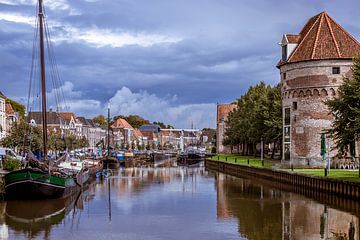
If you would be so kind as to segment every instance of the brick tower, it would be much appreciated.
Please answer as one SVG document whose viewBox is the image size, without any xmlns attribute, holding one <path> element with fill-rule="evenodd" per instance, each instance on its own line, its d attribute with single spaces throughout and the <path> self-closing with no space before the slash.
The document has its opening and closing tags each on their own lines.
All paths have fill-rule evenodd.
<svg viewBox="0 0 360 240">
<path fill-rule="evenodd" d="M 351 77 L 352 59 L 360 54 L 360 43 L 347 32 L 326 13 L 322 12 L 308 20 L 299 34 L 285 34 L 280 44 L 282 48 L 282 58 L 277 66 L 280 70 L 282 89 L 283 121 L 283 162 L 288 164 L 301 165 L 323 165 L 324 163 L 320 154 L 321 136 L 322 131 L 330 128 L 333 119 L 323 101 L 337 96 L 338 87 L 343 83 L 343 77 Z M 332 150 L 329 156 L 333 157 L 338 153 Z M 334 142 L 329 141 L 332 147 Z"/>
</svg>

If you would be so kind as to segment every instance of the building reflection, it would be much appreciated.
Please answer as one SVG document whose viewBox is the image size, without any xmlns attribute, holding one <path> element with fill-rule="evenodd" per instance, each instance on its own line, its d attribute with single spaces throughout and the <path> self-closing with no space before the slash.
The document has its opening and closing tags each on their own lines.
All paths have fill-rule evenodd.
<svg viewBox="0 0 360 240">
<path fill-rule="evenodd" d="M 352 214 L 328 207 L 299 195 L 270 188 L 249 180 L 236 178 L 219 173 L 215 175 L 216 182 L 217 198 L 217 220 L 224 221 L 235 218 L 238 222 L 238 230 L 240 235 L 248 239 L 281 239 L 285 240 L 292 239 L 305 239 L 309 240 L 328 239 L 345 239 L 352 240 L 359 239 L 359 217 Z"/>
</svg>

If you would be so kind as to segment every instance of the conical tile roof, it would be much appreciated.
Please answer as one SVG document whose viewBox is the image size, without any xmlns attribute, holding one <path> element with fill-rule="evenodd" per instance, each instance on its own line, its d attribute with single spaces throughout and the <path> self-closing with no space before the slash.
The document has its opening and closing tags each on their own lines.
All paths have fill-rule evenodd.
<svg viewBox="0 0 360 240">
<path fill-rule="evenodd" d="M 298 36 L 298 45 L 294 50 L 285 63 L 313 60 L 334 59 L 350 59 L 360 55 L 360 43 L 354 38 L 344 29 L 329 16 L 325 11 L 319 14 L 309 19 L 309 20 L 303 28 Z"/>
</svg>

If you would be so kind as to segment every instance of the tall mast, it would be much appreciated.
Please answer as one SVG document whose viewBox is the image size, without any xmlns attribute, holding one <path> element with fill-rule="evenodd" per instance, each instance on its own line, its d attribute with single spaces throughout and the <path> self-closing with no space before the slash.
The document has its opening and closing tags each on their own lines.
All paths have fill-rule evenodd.
<svg viewBox="0 0 360 240">
<path fill-rule="evenodd" d="M 110 102 L 108 105 L 108 116 L 107 118 L 108 124 L 107 128 L 108 126 L 107 133 L 107 156 L 109 160 L 110 152 Z"/>
<path fill-rule="evenodd" d="M 45 66 L 44 45 L 44 40 L 43 17 L 43 13 L 42 0 L 39 0 L 39 4 L 38 15 L 39 20 L 40 50 L 40 56 L 41 74 L 41 78 L 42 100 L 42 111 L 43 133 L 43 143 L 44 161 L 48 160 L 47 159 L 47 155 L 48 151 L 47 146 L 47 118 L 46 113 L 47 109 L 46 104 L 46 87 L 45 70 Z"/>
</svg>

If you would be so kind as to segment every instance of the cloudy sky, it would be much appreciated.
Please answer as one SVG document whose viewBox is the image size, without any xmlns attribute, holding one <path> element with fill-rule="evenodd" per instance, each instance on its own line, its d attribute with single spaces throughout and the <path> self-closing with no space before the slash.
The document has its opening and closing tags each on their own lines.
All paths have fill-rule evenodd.
<svg viewBox="0 0 360 240">
<path fill-rule="evenodd" d="M 280 57 L 280 49 L 277 44 L 284 33 L 298 33 L 308 18 L 322 11 L 326 11 L 358 40 L 360 39 L 360 0 L 303 0 L 299 1 L 279 0 L 44 0 L 48 21 L 64 93 L 69 108 L 77 114 L 89 117 L 106 113 L 107 103 L 110 99 L 112 114 L 138 114 L 153 121 L 161 121 L 172 124 L 180 128 L 190 127 L 192 122 L 196 128 L 215 127 L 216 103 L 231 102 L 245 92 L 249 86 L 262 81 L 273 85 L 278 82 L 278 72 L 275 66 Z M 7 96 L 24 102 L 27 96 L 32 53 L 33 32 L 36 0 L 0 0 L 0 90 Z"/>
</svg>

